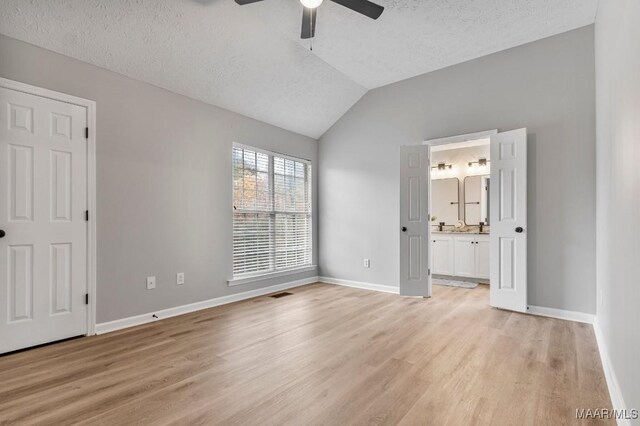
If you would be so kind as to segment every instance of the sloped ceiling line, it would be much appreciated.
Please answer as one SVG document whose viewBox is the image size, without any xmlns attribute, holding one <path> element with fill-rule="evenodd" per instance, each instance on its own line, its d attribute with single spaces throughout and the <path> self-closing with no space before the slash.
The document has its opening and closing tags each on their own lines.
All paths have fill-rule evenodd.
<svg viewBox="0 0 640 426">
<path fill-rule="evenodd" d="M 183 0 L 3 0 L 0 9 L 0 33 L 247 116 L 317 139 L 365 94 L 367 90 L 593 23 L 597 0 L 473 0 L 376 0 L 386 8 L 381 17 L 374 21 L 327 0 L 319 7 L 313 51 L 309 51 L 309 42 L 299 39 L 302 8 L 298 0 L 269 0 L 240 7 L 232 0 L 207 1 Z"/>
</svg>

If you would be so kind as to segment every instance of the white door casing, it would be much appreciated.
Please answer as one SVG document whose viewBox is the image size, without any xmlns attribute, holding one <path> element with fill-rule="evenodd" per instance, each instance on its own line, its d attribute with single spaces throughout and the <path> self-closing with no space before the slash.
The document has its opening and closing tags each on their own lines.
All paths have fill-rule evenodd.
<svg viewBox="0 0 640 426">
<path fill-rule="evenodd" d="M 0 353 L 88 333 L 88 310 L 85 300 L 90 275 L 87 270 L 88 230 L 85 213 L 88 209 L 88 182 L 87 139 L 85 134 L 88 118 L 88 108 L 0 86 L 0 221 L 0 227 L 6 234 L 0 241 L 0 343 Z"/>
<path fill-rule="evenodd" d="M 491 135 L 490 140 L 491 159 L 490 200 L 491 204 L 490 261 L 491 267 L 490 304 L 495 307 L 526 313 L 527 307 L 527 150 L 526 128 Z"/>
<path fill-rule="evenodd" d="M 416 145 L 412 146 L 401 146 L 400 153 L 401 160 L 400 209 L 400 295 L 431 297 L 431 285 L 429 271 L 429 253 L 430 221 L 428 209 L 429 205 L 430 164 L 429 157 L 429 147 L 424 145 Z"/>
</svg>

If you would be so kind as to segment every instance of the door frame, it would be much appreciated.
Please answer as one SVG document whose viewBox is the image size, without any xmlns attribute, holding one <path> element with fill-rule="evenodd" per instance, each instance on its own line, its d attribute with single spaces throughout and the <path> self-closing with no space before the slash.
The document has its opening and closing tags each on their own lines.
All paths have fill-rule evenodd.
<svg viewBox="0 0 640 426">
<path fill-rule="evenodd" d="M 8 79 L 0 77 L 0 87 L 75 105 L 86 108 L 87 114 L 87 125 L 89 129 L 87 143 L 87 207 L 90 213 L 89 220 L 87 224 L 87 290 L 89 301 L 87 315 L 87 335 L 95 335 L 96 313 L 96 271 L 97 261 L 96 240 L 97 236 L 96 227 L 96 122 L 96 102 L 89 100 Z"/>
<path fill-rule="evenodd" d="M 431 162 L 431 149 L 436 146 L 471 141 L 479 139 L 487 139 L 494 135 L 499 133 L 497 129 L 488 130 L 471 133 L 451 136 L 425 140 L 421 144 L 429 146 L 429 158 Z M 428 204 L 429 220 L 432 212 L 431 199 L 431 184 L 432 180 L 430 171 L 429 173 L 429 197 Z M 430 297 L 432 294 L 432 274 L 429 274 L 428 281 L 428 293 Z M 434 270 L 433 269 L 431 251 L 429 249 L 429 259 L 427 259 L 430 271 Z M 430 245 L 432 240 L 431 233 L 431 224 L 428 228 L 428 239 Z"/>
</svg>

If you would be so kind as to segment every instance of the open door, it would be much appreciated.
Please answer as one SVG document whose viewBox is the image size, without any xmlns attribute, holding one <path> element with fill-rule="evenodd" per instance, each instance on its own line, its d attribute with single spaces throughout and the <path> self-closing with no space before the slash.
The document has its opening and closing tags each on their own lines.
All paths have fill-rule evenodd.
<svg viewBox="0 0 640 426">
<path fill-rule="evenodd" d="M 526 312 L 527 308 L 527 154 L 526 128 L 491 135 L 490 140 L 491 159 L 490 200 L 490 253 L 490 304 L 495 307 L 515 311 Z"/>
<path fill-rule="evenodd" d="M 428 208 L 429 198 L 429 175 L 430 171 L 429 146 L 423 145 L 415 145 L 413 146 L 401 146 L 400 224 L 400 294 L 407 296 L 417 296 L 430 297 L 431 293 L 429 262 L 429 228 L 430 224 Z"/>
</svg>

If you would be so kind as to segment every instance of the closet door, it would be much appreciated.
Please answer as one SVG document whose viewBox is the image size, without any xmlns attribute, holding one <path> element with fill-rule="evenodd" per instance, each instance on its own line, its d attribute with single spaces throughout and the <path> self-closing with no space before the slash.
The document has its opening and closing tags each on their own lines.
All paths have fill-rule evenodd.
<svg viewBox="0 0 640 426">
<path fill-rule="evenodd" d="M 85 296 L 87 292 L 87 223 L 84 218 L 87 207 L 87 141 L 85 135 L 87 108 L 0 87 L 0 353 L 7 352 L 87 333 L 87 308 Z"/>
</svg>

